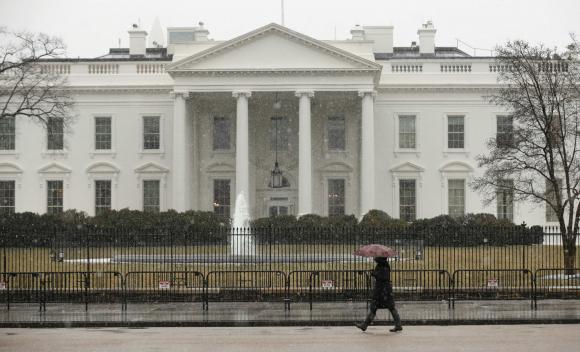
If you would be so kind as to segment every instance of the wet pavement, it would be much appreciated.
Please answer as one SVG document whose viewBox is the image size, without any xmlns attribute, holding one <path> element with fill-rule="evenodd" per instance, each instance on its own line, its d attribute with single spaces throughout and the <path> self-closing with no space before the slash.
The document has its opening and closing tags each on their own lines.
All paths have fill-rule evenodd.
<svg viewBox="0 0 580 352">
<path fill-rule="evenodd" d="M 484 326 L 408 326 L 400 333 L 389 333 L 385 327 L 371 327 L 364 333 L 352 327 L 278 327 L 162 328 L 158 327 L 138 329 L 120 328 L 80 329 L 0 329 L 0 352 L 89 351 L 97 352 L 104 351 L 142 352 L 155 351 L 195 351 L 278 352 L 311 351 L 323 352 L 370 351 L 407 351 L 438 352 L 473 351 L 516 352 L 575 351 L 580 344 L 579 325 L 488 325 Z"/>
<path fill-rule="evenodd" d="M 365 303 L 337 303 L 314 303 L 311 311 L 308 304 L 293 303 L 290 310 L 284 310 L 284 303 L 210 303 L 208 311 L 203 311 L 201 303 L 141 304 L 129 304 L 127 311 L 122 311 L 120 304 L 91 304 L 85 312 L 85 305 L 63 304 L 47 304 L 46 311 L 39 312 L 39 305 L 12 304 L 9 311 L 5 306 L 0 306 L 0 328 L 14 327 L 139 327 L 162 326 L 237 326 L 350 325 L 365 318 L 367 308 Z M 447 302 L 401 302 L 396 304 L 405 325 L 452 325 L 475 324 L 515 324 L 580 323 L 580 300 L 539 300 L 537 310 L 532 310 L 529 301 L 463 301 L 455 303 L 455 309 L 449 309 Z M 379 310 L 375 325 L 391 324 L 391 318 L 387 310 Z"/>
</svg>

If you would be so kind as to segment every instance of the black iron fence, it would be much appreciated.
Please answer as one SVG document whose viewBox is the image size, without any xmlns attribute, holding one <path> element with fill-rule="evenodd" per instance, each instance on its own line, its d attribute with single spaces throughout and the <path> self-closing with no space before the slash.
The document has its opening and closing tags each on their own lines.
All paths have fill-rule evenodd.
<svg viewBox="0 0 580 352">
<path fill-rule="evenodd" d="M 290 302 L 309 302 L 343 300 L 366 300 L 372 284 L 368 272 L 374 265 L 372 259 L 353 256 L 352 252 L 362 244 L 377 243 L 392 246 L 398 251 L 398 257 L 391 259 L 393 285 L 397 299 L 416 300 L 509 299 L 580 298 L 580 274 L 576 271 L 563 269 L 564 251 L 559 233 L 552 227 L 539 233 L 521 226 L 498 227 L 378 228 L 258 228 L 233 231 L 226 227 L 202 227 L 192 226 L 180 228 L 103 228 L 85 227 L 39 231 L 32 229 L 4 229 L 0 238 L 0 302 L 7 304 L 25 302 L 41 303 L 66 302 L 81 303 L 114 302 L 126 305 L 133 302 L 200 302 L 206 309 L 209 302 L 228 301 L 281 301 L 288 309 Z M 576 263 L 580 263 L 580 250 L 576 250 Z"/>
</svg>

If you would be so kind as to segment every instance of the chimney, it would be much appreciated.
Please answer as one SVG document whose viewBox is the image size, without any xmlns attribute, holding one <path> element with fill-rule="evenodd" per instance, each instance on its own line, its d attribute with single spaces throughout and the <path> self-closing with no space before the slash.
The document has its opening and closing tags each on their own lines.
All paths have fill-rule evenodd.
<svg viewBox="0 0 580 352">
<path fill-rule="evenodd" d="M 147 31 L 140 29 L 138 25 L 133 24 L 131 29 L 128 31 L 129 35 L 129 54 L 132 56 L 145 56 L 146 52 L 146 43 Z"/>
<path fill-rule="evenodd" d="M 374 41 L 373 48 L 373 53 L 393 53 L 393 26 L 363 26 L 364 32 L 364 37 L 366 40 L 370 40 Z"/>
<path fill-rule="evenodd" d="M 359 25 L 357 24 L 350 32 L 352 36 L 352 40 L 362 40 L 366 39 L 364 37 L 365 32 L 363 28 Z"/>
<path fill-rule="evenodd" d="M 435 38 L 436 30 L 433 25 L 432 21 L 428 21 L 418 30 L 419 40 L 419 48 L 420 54 L 431 54 L 431 55 L 435 54 Z"/>
<path fill-rule="evenodd" d="M 195 28 L 194 32 L 195 40 L 196 41 L 206 41 L 210 40 L 208 38 L 209 32 L 208 30 L 204 28 L 204 24 L 203 22 L 199 22 L 199 26 Z"/>
</svg>

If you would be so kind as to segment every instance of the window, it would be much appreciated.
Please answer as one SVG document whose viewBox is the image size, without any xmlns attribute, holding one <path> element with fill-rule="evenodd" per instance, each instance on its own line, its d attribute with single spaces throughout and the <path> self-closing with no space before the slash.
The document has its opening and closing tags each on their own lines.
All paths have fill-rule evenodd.
<svg viewBox="0 0 580 352">
<path fill-rule="evenodd" d="M 15 150 L 15 117 L 4 117 L 0 119 L 0 150 Z"/>
<path fill-rule="evenodd" d="M 226 217 L 230 217 L 230 209 L 231 205 L 230 190 L 231 181 L 228 179 L 214 179 L 214 198 L 213 205 L 215 214 Z"/>
<path fill-rule="evenodd" d="M 269 209 L 269 216 L 272 217 L 277 216 L 281 216 L 288 215 L 289 213 L 289 211 L 288 206 L 270 206 Z"/>
<path fill-rule="evenodd" d="M 99 215 L 111 209 L 111 180 L 96 180 L 95 183 L 95 215 Z"/>
<path fill-rule="evenodd" d="M 405 116 L 399 116 L 399 148 L 404 149 L 416 149 L 416 117 L 411 115 Z"/>
<path fill-rule="evenodd" d="M 64 150 L 64 126 L 62 118 L 49 118 L 47 125 L 47 150 Z"/>
<path fill-rule="evenodd" d="M 51 180 L 47 182 L 47 214 L 55 214 L 63 212 L 63 180 Z"/>
<path fill-rule="evenodd" d="M 340 216 L 345 214 L 345 179 L 328 179 L 328 216 Z"/>
<path fill-rule="evenodd" d="M 514 210 L 514 194 L 513 187 L 514 185 L 513 180 L 500 180 L 496 193 L 497 213 L 498 219 L 506 219 L 513 222 Z"/>
<path fill-rule="evenodd" d="M 553 184 L 546 180 L 546 198 L 553 204 L 557 204 L 556 192 L 554 191 Z M 546 202 L 546 222 L 558 222 L 558 216 L 555 210 Z M 561 192 L 562 186 L 562 180 L 557 178 L 557 183 Z"/>
<path fill-rule="evenodd" d="M 464 133 L 465 129 L 465 120 L 464 116 L 448 116 L 448 149 L 463 149 L 465 146 L 465 137 Z"/>
<path fill-rule="evenodd" d="M 112 140 L 111 136 L 112 132 L 111 123 L 111 117 L 95 117 L 95 150 L 108 150 L 112 149 Z"/>
<path fill-rule="evenodd" d="M 289 142 L 288 119 L 285 117 L 271 117 L 270 136 L 270 147 L 272 151 L 276 150 L 276 142 L 277 144 L 277 151 L 287 151 Z"/>
<path fill-rule="evenodd" d="M 143 211 L 147 212 L 158 213 L 160 210 L 160 180 L 143 180 Z"/>
<path fill-rule="evenodd" d="M 213 124 L 213 150 L 231 150 L 231 140 L 230 136 L 231 132 L 231 128 L 230 119 L 225 117 L 214 117 Z"/>
<path fill-rule="evenodd" d="M 328 150 L 342 151 L 346 150 L 346 141 L 345 120 L 343 116 L 332 116 L 334 117 L 329 117 L 327 122 Z"/>
<path fill-rule="evenodd" d="M 410 222 L 416 220 L 416 180 L 412 179 L 400 179 L 399 182 L 399 197 L 400 219 Z"/>
<path fill-rule="evenodd" d="M 448 179 L 448 214 L 453 217 L 462 217 L 465 213 L 465 179 Z"/>
<path fill-rule="evenodd" d="M 496 137 L 497 147 L 502 148 L 508 148 L 513 147 L 513 116 L 497 116 L 497 133 Z"/>
<path fill-rule="evenodd" d="M 143 116 L 143 136 L 144 140 L 143 145 L 143 149 L 148 150 L 160 150 L 160 116 Z"/>
<path fill-rule="evenodd" d="M 0 181 L 0 214 L 11 214 L 15 212 L 15 181 Z"/>
</svg>

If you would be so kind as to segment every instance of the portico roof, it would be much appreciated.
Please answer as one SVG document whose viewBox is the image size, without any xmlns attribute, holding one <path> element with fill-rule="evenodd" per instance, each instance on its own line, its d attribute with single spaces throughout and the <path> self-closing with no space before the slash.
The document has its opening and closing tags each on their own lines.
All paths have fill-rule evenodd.
<svg viewBox="0 0 580 352">
<path fill-rule="evenodd" d="M 382 68 L 379 64 L 277 24 L 272 23 L 255 30 L 175 62 L 166 67 L 167 72 L 172 76 L 181 75 L 210 73 L 214 74 L 218 72 L 222 74 L 235 73 L 250 73 L 265 74 L 309 72 L 314 73 L 346 72 L 370 75 L 378 77 Z"/>
</svg>

